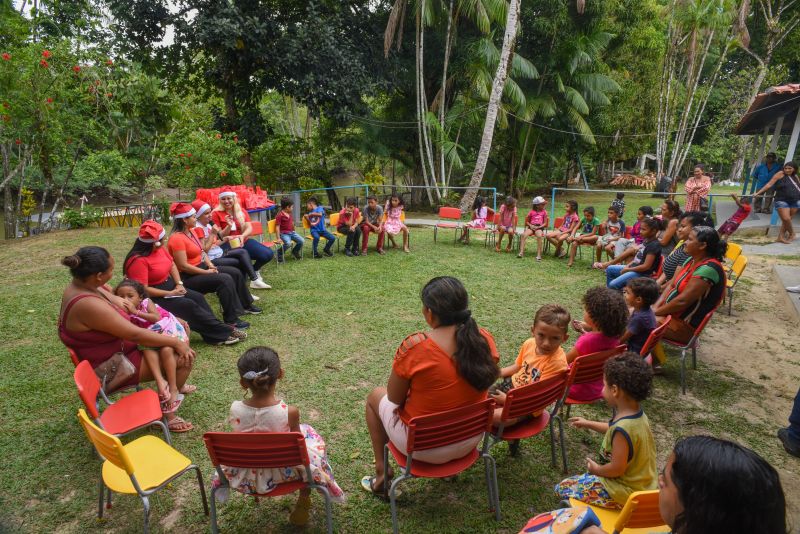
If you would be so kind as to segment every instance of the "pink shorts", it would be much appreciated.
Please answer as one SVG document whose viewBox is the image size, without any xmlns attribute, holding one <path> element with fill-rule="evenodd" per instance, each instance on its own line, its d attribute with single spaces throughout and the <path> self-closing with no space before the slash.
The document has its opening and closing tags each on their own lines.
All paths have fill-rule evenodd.
<svg viewBox="0 0 800 534">
<path fill-rule="evenodd" d="M 407 454 L 407 438 L 408 428 L 397 413 L 398 405 L 388 400 L 388 396 L 384 395 L 379 404 L 379 416 L 390 440 L 403 454 Z M 425 462 L 435 464 L 442 464 L 465 456 L 478 446 L 483 436 L 482 434 L 463 441 L 437 448 L 414 452 L 413 458 Z"/>
</svg>

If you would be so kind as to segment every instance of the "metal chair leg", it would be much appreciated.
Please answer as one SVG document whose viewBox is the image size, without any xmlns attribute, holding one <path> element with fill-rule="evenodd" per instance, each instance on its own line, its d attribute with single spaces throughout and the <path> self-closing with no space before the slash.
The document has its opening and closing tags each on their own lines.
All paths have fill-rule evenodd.
<svg viewBox="0 0 800 534">
<path fill-rule="evenodd" d="M 327 530 L 328 534 L 333 534 L 333 529 L 332 508 L 331 499 L 330 495 L 328 491 L 324 486 L 320 486 L 314 485 L 313 488 L 319 491 L 323 496 L 325 502 L 326 510 L 326 518 Z"/>
<path fill-rule="evenodd" d="M 551 467 L 555 467 L 556 465 L 555 438 L 553 425 L 554 421 L 554 418 L 551 418 L 549 422 L 550 445 L 551 453 Z"/>
<path fill-rule="evenodd" d="M 384 447 L 384 459 L 383 457 L 384 463 L 384 494 L 388 493 L 389 487 L 388 474 L 389 458 L 388 443 Z"/>
<path fill-rule="evenodd" d="M 211 500 L 210 505 L 210 512 L 211 530 L 212 534 L 218 534 L 219 530 L 218 528 L 217 519 L 216 500 L 215 495 L 218 488 L 212 485 L 211 493 L 210 496 Z"/>
<path fill-rule="evenodd" d="M 494 488 L 492 483 L 490 462 L 489 455 L 485 453 L 481 455 L 484 459 L 484 463 L 485 479 L 487 487 L 487 492 L 489 504 L 489 509 L 493 510 L 495 506 Z"/>
<path fill-rule="evenodd" d="M 685 367 L 686 367 L 685 363 L 686 357 L 686 350 L 685 348 L 681 350 L 680 363 L 681 361 L 680 380 L 681 384 L 682 392 L 685 396 L 686 390 L 686 376 L 685 378 L 686 371 Z"/>
<path fill-rule="evenodd" d="M 695 342 L 692 346 L 692 361 L 693 369 L 695 370 L 697 369 L 696 350 L 696 340 Z"/>
<path fill-rule="evenodd" d="M 492 469 L 492 473 L 493 491 L 495 500 L 495 504 L 494 508 L 496 521 L 501 521 L 502 517 L 499 494 L 499 487 L 497 479 L 497 472 L 496 463 L 493 457 L 489 456 L 491 461 Z"/>
<path fill-rule="evenodd" d="M 437 239 L 438 227 L 436 226 L 434 226 L 434 243 L 436 243 Z"/>
<path fill-rule="evenodd" d="M 568 462 L 566 448 L 565 434 L 564 433 L 563 422 L 559 416 L 558 425 L 559 423 L 559 430 L 561 450 L 562 455 L 563 471 L 565 475 L 568 471 Z"/>
<path fill-rule="evenodd" d="M 144 511 L 143 530 L 144 534 L 148 534 L 149 530 L 149 517 L 150 505 L 149 500 L 147 496 L 142 496 L 143 507 Z"/>
<path fill-rule="evenodd" d="M 165 415 L 161 420 L 154 422 L 159 426 L 160 426 L 166 442 L 170 445 L 172 445 L 171 440 L 171 436 L 168 427 L 168 422 Z"/>
<path fill-rule="evenodd" d="M 104 495 L 105 489 L 103 481 L 101 476 L 98 486 L 98 490 L 99 495 L 98 500 L 98 520 L 101 520 L 103 517 L 104 499 Z"/>
<path fill-rule="evenodd" d="M 209 508 L 206 495 L 205 489 L 201 472 L 198 466 L 194 465 L 189 468 L 193 468 L 196 472 L 198 484 L 200 489 L 201 497 L 205 515 L 208 516 L 209 514 Z"/>
<path fill-rule="evenodd" d="M 111 509 L 112 507 L 112 491 L 108 488 L 107 488 L 105 509 Z"/>
<path fill-rule="evenodd" d="M 401 482 L 407 478 L 413 478 L 412 476 L 404 473 L 402 475 L 392 481 L 392 483 L 389 489 L 389 493 L 392 517 L 393 529 L 393 534 L 399 534 L 399 528 L 397 516 L 396 495 L 396 488 L 399 484 Z"/>
</svg>

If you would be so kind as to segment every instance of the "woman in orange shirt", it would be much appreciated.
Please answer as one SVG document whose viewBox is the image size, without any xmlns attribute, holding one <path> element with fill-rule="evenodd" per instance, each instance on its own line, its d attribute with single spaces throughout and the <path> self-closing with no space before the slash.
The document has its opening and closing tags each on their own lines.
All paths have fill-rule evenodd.
<svg viewBox="0 0 800 534">
<path fill-rule="evenodd" d="M 361 485 L 365 490 L 384 495 L 382 490 L 386 473 L 383 457 L 384 446 L 390 440 L 401 452 L 406 453 L 407 423 L 414 417 L 450 410 L 486 399 L 488 389 L 499 375 L 498 354 L 492 335 L 486 330 L 479 328 L 468 307 L 468 293 L 459 279 L 448 277 L 437 277 L 428 282 L 422 290 L 423 315 L 431 330 L 410 335 L 403 342 L 396 352 L 387 386 L 374 389 L 367 398 L 366 417 L 375 459 L 375 475 L 362 477 Z M 415 453 L 413 458 L 430 463 L 441 464 L 464 456 L 478 445 L 481 435 L 458 443 Z"/>
</svg>

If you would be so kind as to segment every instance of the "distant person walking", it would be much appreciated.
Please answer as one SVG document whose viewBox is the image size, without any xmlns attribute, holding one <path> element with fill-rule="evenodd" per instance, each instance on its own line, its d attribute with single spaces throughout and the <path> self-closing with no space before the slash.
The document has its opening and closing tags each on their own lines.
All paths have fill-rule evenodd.
<svg viewBox="0 0 800 534">
<path fill-rule="evenodd" d="M 700 211 L 703 200 L 707 200 L 707 198 L 712 186 L 711 178 L 705 172 L 704 164 L 697 164 L 694 168 L 692 177 L 687 180 L 684 187 L 686 194 L 686 199 L 684 211 Z"/>
<path fill-rule="evenodd" d="M 763 162 L 754 168 L 751 175 L 753 179 L 750 190 L 750 194 L 764 187 L 777 172 L 781 170 L 782 164 L 778 161 L 775 152 L 769 152 L 766 156 Z M 770 212 L 772 197 L 766 197 L 756 198 L 754 204 L 754 208 L 757 212 L 768 213 Z"/>
</svg>

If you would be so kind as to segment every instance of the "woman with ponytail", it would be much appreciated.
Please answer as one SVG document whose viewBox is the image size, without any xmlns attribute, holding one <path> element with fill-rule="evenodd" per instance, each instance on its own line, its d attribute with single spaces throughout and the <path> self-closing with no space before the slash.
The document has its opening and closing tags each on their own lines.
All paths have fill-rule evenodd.
<svg viewBox="0 0 800 534">
<path fill-rule="evenodd" d="M 374 389 L 367 398 L 366 417 L 375 459 L 375 475 L 362 477 L 361 484 L 364 489 L 381 495 L 385 476 L 392 476 L 386 469 L 383 459 L 384 446 L 389 440 L 405 455 L 407 439 L 407 423 L 414 417 L 450 410 L 474 403 L 486 398 L 488 389 L 499 375 L 498 354 L 492 335 L 478 326 L 469 309 L 468 294 L 462 283 L 454 277 L 438 277 L 429 281 L 422 290 L 423 316 L 431 329 L 427 332 L 419 332 L 406 337 L 396 352 L 387 386 Z M 478 445 L 480 436 L 459 443 L 415 453 L 414 458 L 430 463 L 441 464 L 464 456 Z"/>
</svg>

